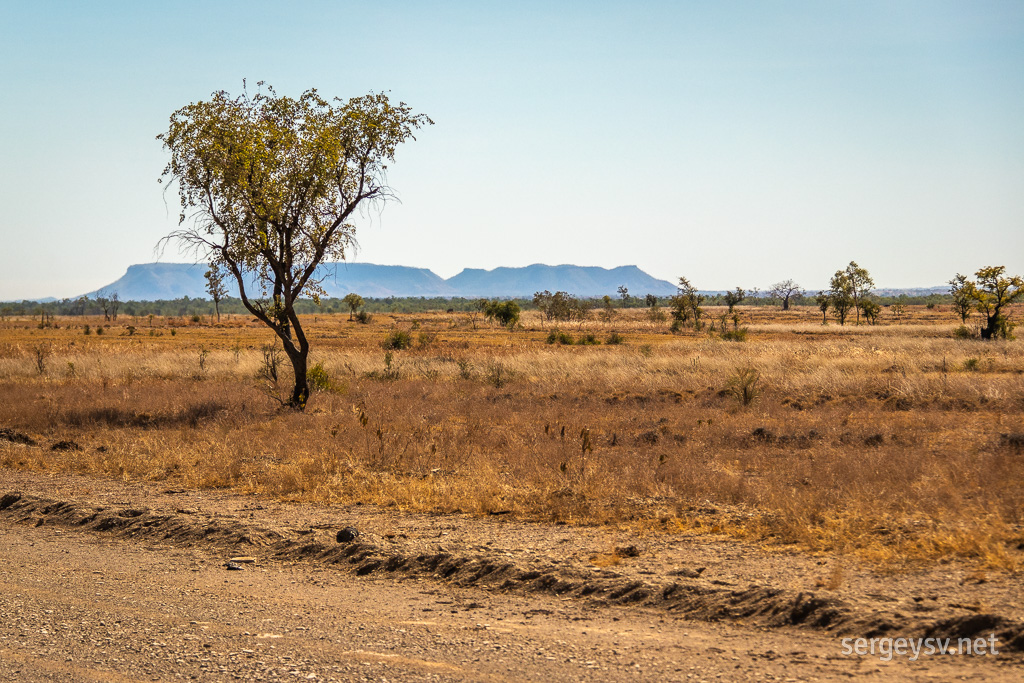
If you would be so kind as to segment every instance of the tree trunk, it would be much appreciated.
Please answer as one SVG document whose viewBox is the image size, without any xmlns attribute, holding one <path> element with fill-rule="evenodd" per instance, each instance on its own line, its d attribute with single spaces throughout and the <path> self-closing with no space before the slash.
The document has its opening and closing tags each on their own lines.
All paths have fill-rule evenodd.
<svg viewBox="0 0 1024 683">
<path fill-rule="evenodd" d="M 304 353 L 301 349 L 289 348 L 286 344 L 286 352 L 292 364 L 294 375 L 294 386 L 292 395 L 288 405 L 293 408 L 299 410 L 304 410 L 309 397 L 309 390 L 307 378 L 308 353 Z"/>
<path fill-rule="evenodd" d="M 784 311 L 788 311 L 790 303 L 789 302 L 789 297 L 785 297 L 783 300 L 782 310 Z"/>
</svg>

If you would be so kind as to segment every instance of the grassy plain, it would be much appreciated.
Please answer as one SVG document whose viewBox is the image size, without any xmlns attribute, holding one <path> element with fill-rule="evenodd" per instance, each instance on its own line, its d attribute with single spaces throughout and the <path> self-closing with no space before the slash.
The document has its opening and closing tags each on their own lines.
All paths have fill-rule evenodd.
<svg viewBox="0 0 1024 683">
<path fill-rule="evenodd" d="M 172 487 L 222 487 L 323 504 L 372 504 L 424 511 L 496 514 L 567 523 L 630 525 L 642 533 L 704 529 L 762 542 L 837 552 L 892 567 L 953 557 L 974 558 L 980 566 L 1016 570 L 1024 537 L 1024 342 L 957 340 L 951 311 L 911 307 L 898 325 L 889 313 L 879 326 L 823 324 L 817 309 L 739 308 L 747 341 L 723 341 L 716 332 L 669 334 L 667 323 L 650 323 L 642 310 L 620 311 L 614 320 L 560 328 L 574 336 L 622 334 L 621 345 L 560 346 L 546 343 L 551 327 L 527 312 L 521 330 L 510 332 L 458 313 L 376 315 L 368 326 L 348 321 L 348 315 L 310 316 L 303 321 L 328 380 L 302 414 L 283 409 L 272 394 L 289 390 L 290 368 L 282 364 L 277 388 L 261 372 L 271 332 L 244 316 L 197 323 L 185 318 L 126 319 L 60 318 L 48 329 L 27 318 L 0 321 L 0 430 L 0 467 L 165 482 Z M 386 356 L 380 341 L 394 328 L 409 331 L 414 347 Z M 745 404 L 741 383 L 756 377 Z M 710 309 L 719 327 L 724 310 Z"/>
</svg>

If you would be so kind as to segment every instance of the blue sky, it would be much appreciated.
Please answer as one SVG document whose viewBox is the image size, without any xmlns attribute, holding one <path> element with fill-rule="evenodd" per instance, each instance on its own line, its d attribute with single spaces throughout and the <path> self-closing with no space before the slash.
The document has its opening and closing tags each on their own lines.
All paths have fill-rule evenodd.
<svg viewBox="0 0 1024 683">
<path fill-rule="evenodd" d="M 1024 3 L 1020 2 L 445 2 L 0 2 L 0 142 L 0 232 L 0 299 L 74 296 L 112 282 L 131 264 L 155 260 L 154 247 L 177 221 L 176 195 L 156 183 L 168 156 L 155 139 L 174 110 L 222 88 L 236 94 L 244 79 L 269 81 L 281 93 L 296 95 L 309 87 L 343 98 L 384 90 L 437 122 L 401 150 L 389 178 L 403 201 L 361 219 L 357 261 L 427 267 L 447 277 L 462 269 L 535 264 L 635 265 L 670 281 L 684 274 L 701 289 L 765 287 L 789 276 L 815 290 L 851 259 L 870 269 L 878 286 L 930 286 L 996 263 L 1024 275 Z M 186 261 L 171 248 L 161 260 Z"/>
</svg>

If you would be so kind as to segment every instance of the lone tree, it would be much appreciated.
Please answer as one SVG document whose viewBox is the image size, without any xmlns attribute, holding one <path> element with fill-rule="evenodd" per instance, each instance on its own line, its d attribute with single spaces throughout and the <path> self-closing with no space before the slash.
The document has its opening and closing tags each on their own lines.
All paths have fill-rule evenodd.
<svg viewBox="0 0 1024 683">
<path fill-rule="evenodd" d="M 287 405 L 303 410 L 308 399 L 307 362 L 310 345 L 293 305 L 302 293 L 318 301 L 324 276 L 316 271 L 321 262 L 343 260 L 356 230 L 349 221 L 358 207 L 386 201 L 394 196 L 387 183 L 386 171 L 398 145 L 413 137 L 413 131 L 433 122 L 426 115 L 416 114 L 404 103 L 393 105 L 384 94 L 370 94 L 348 100 L 325 100 L 312 88 L 296 99 L 278 95 L 272 87 L 252 95 L 245 89 L 236 98 L 223 91 L 214 92 L 209 100 L 187 105 L 172 114 L 167 132 L 157 136 L 172 156 L 161 177 L 177 182 L 181 208 L 179 226 L 191 217 L 193 223 L 165 237 L 196 253 L 198 257 L 225 268 L 238 284 L 241 301 L 249 312 L 273 330 L 280 339 L 294 370 L 294 388 Z"/>
<path fill-rule="evenodd" d="M 782 311 L 789 311 L 791 298 L 802 296 L 803 292 L 800 286 L 792 279 L 787 279 L 772 285 L 769 293 L 773 298 L 780 299 L 782 303 Z"/>
<path fill-rule="evenodd" d="M 220 323 L 219 302 L 225 298 L 228 292 L 224 282 L 224 273 L 219 264 L 213 263 L 204 275 L 206 282 L 206 290 L 215 304 L 215 310 L 218 322 Z"/>
<path fill-rule="evenodd" d="M 845 325 L 845 321 L 851 309 L 859 310 L 855 293 L 855 287 L 848 270 L 840 270 L 835 273 L 830 282 L 829 302 L 841 325 Z"/>
<path fill-rule="evenodd" d="M 350 316 L 349 320 L 353 321 L 356 313 L 365 303 L 364 299 L 359 295 L 353 292 L 349 292 L 342 300 L 350 309 Z"/>
<path fill-rule="evenodd" d="M 955 277 L 947 283 L 951 286 L 949 292 L 953 299 L 953 310 L 961 319 L 963 325 L 965 325 L 973 310 L 976 303 L 973 296 L 974 284 L 964 275 L 958 273 Z"/>
<path fill-rule="evenodd" d="M 986 316 L 986 326 L 981 329 L 981 337 L 986 340 L 998 337 L 1011 338 L 1012 326 L 1003 312 L 1005 308 L 1024 296 L 1024 278 L 1017 276 L 1005 277 L 1005 266 L 989 266 L 981 269 L 975 273 L 976 281 L 970 287 L 971 295 L 977 303 L 977 310 Z"/>
<path fill-rule="evenodd" d="M 856 262 L 851 261 L 845 270 L 858 325 L 860 322 L 860 312 L 862 308 L 862 301 L 869 293 L 874 286 L 874 282 L 867 270 L 861 267 Z"/>
<path fill-rule="evenodd" d="M 736 305 L 743 301 L 746 297 L 746 292 L 738 287 L 734 290 L 736 291 L 728 292 L 724 295 L 724 300 L 728 308 L 729 314 L 732 314 Z"/>
</svg>

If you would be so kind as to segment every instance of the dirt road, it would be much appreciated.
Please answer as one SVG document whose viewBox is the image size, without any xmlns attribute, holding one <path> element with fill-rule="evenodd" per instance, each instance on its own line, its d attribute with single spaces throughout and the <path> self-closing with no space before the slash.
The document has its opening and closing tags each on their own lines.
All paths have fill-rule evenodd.
<svg viewBox="0 0 1024 683">
<path fill-rule="evenodd" d="M 774 628 L 691 620 L 670 611 L 643 606 L 599 604 L 571 596 L 461 586 L 419 574 L 358 573 L 327 564 L 262 556 L 239 572 L 224 567 L 231 554 L 215 543 L 179 543 L 171 533 L 133 538 L 80 525 L 56 525 L 57 509 L 50 505 L 51 517 L 0 516 L 0 681 L 441 680 L 833 680 L 856 676 L 876 680 L 1021 680 L 1021 655 L 986 657 L 948 656 L 884 662 L 877 657 L 844 656 L 838 636 L 804 629 Z"/>
</svg>

